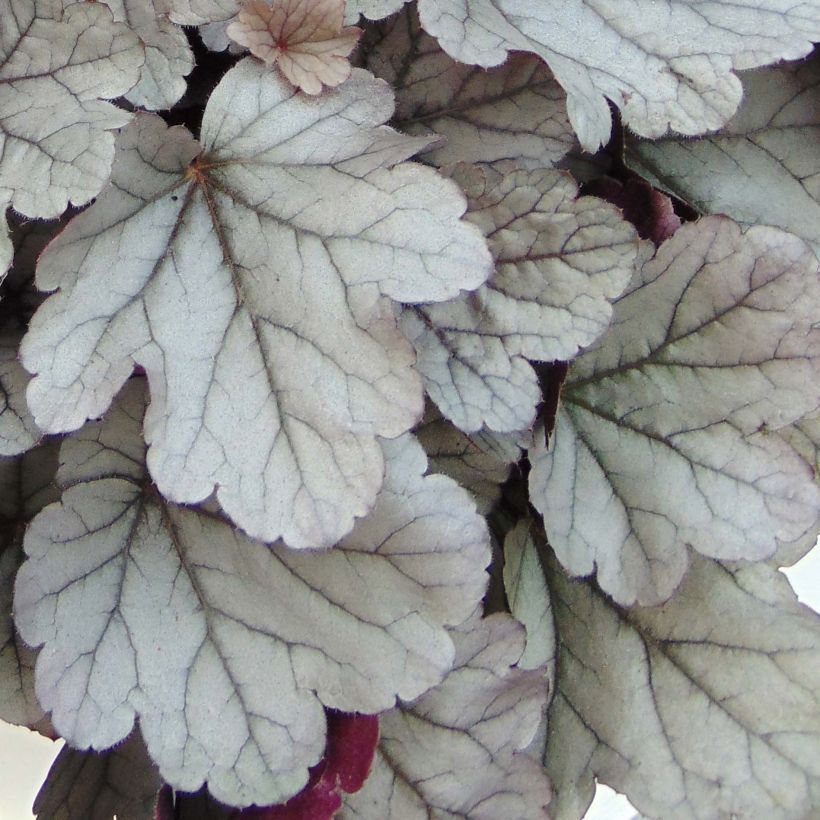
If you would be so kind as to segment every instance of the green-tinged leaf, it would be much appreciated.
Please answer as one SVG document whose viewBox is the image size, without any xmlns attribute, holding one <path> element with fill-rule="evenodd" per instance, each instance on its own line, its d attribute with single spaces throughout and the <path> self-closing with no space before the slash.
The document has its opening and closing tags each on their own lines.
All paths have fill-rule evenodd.
<svg viewBox="0 0 820 820">
<path fill-rule="evenodd" d="M 154 811 L 162 781 L 144 746 L 139 734 L 135 732 L 123 743 L 103 753 L 77 751 L 64 745 L 51 767 L 43 786 L 35 799 L 33 808 L 38 820 L 149 820 L 154 820 Z"/>
<path fill-rule="evenodd" d="M 393 85 L 397 99 L 395 123 L 401 130 L 416 135 L 443 137 L 423 158 L 439 167 L 454 162 L 490 162 L 509 159 L 527 168 L 551 167 L 563 157 L 575 142 L 567 117 L 565 94 L 542 61 L 533 55 L 515 54 L 501 66 L 488 70 L 456 62 L 439 48 L 435 40 L 421 29 L 414 8 L 406 11 L 385 22 L 370 39 L 374 42 L 367 51 L 366 66 Z"/>
<path fill-rule="evenodd" d="M 397 697 L 413 699 L 441 680 L 453 664 L 453 644 L 443 626 L 461 622 L 483 597 L 489 553 L 488 532 L 465 491 L 443 476 L 423 476 L 427 462 L 419 445 L 409 435 L 385 444 L 388 471 L 374 509 L 333 551 L 296 551 L 250 540 L 214 511 L 169 505 L 154 491 L 146 473 L 141 428 L 144 403 L 142 380 L 133 380 L 104 422 L 91 424 L 62 444 L 59 478 L 63 500 L 44 509 L 30 525 L 24 544 L 28 558 L 19 571 L 15 591 L 15 621 L 26 642 L 42 648 L 36 668 L 38 698 L 52 712 L 55 728 L 75 748 L 106 749 L 130 734 L 136 717 L 151 756 L 165 781 L 183 791 L 196 791 L 205 780 L 214 798 L 233 805 L 280 803 L 300 789 L 325 748 L 324 706 L 372 714 L 392 707 Z"/>
<path fill-rule="evenodd" d="M 249 57 L 230 71 L 210 97 L 202 125 L 202 148 L 184 128 L 168 128 L 157 116 L 141 115 L 121 134 L 112 182 L 91 208 L 76 217 L 39 260 L 37 284 L 43 290 L 61 289 L 37 311 L 21 349 L 23 364 L 35 375 L 27 397 L 37 424 L 49 432 L 72 430 L 103 413 L 137 362 L 147 373 L 152 399 L 145 426 L 150 471 L 161 492 L 175 502 L 198 503 L 215 491 L 223 508 L 246 532 L 269 541 L 282 536 L 293 547 L 322 547 L 334 544 L 372 507 L 383 476 L 383 456 L 376 435 L 393 438 L 416 424 L 423 410 L 423 394 L 410 347 L 397 328 L 392 299 L 410 302 L 445 299 L 485 281 L 491 260 L 478 229 L 459 220 L 465 204 L 455 185 L 427 167 L 401 162 L 426 143 L 381 126 L 394 107 L 390 88 L 360 69 L 340 87 L 311 100 Z"/>
<path fill-rule="evenodd" d="M 817 259 L 805 242 L 776 228 L 757 227 L 743 231 L 728 218 L 712 217 L 682 227 L 637 274 L 624 296 L 616 302 L 613 326 L 601 343 L 572 364 L 549 448 L 539 439 L 531 452 L 530 496 L 542 516 L 550 542 L 570 575 L 597 574 L 598 583 L 621 604 L 657 604 L 670 596 L 686 571 L 688 545 L 709 556 L 725 560 L 758 560 L 772 555 L 779 543 L 794 541 L 816 530 L 820 513 L 820 493 L 808 464 L 779 436 L 769 433 L 814 410 L 820 402 L 816 384 L 820 383 L 820 280 Z"/>
<path fill-rule="evenodd" d="M 507 535 L 504 541 L 504 559 L 503 580 L 510 611 L 517 620 L 524 625 L 526 632 L 526 648 L 517 665 L 523 669 L 545 668 L 549 684 L 550 697 L 554 692 L 556 653 L 556 635 L 551 603 L 540 559 L 531 533 L 532 521 L 524 518 Z"/>
<path fill-rule="evenodd" d="M 816 57 L 806 62 L 763 69 L 743 75 L 744 101 L 737 113 L 719 132 L 696 139 L 662 138 L 655 141 L 634 141 L 629 144 L 627 156 L 631 165 L 640 173 L 705 212 L 728 214 L 741 223 L 776 225 L 799 235 L 820 251 L 820 169 L 817 158 L 820 153 L 820 60 Z"/>
<path fill-rule="evenodd" d="M 546 806 L 550 798 L 550 785 L 539 763 L 520 752 L 533 738 L 546 704 L 546 680 L 543 669 L 524 670 L 514 666 L 523 651 L 523 628 L 508 615 L 499 613 L 482 620 L 477 614 L 450 633 L 457 647 L 454 669 L 441 684 L 413 703 L 403 704 L 380 717 L 380 738 L 373 769 L 361 792 L 346 796 L 342 817 L 348 820 L 424 820 L 428 818 L 482 820 L 505 818 L 547 819 Z"/>
<path fill-rule="evenodd" d="M 554 820 L 580 820 L 593 796 L 595 777 L 623 793 L 644 815 L 670 820 L 707 820 L 730 817 L 805 820 L 820 803 L 820 617 L 797 602 L 784 576 L 764 563 L 733 570 L 695 554 L 688 575 L 674 598 L 662 607 L 622 610 L 589 582 L 571 581 L 554 561 L 547 573 L 559 635 L 558 684 L 549 715 L 549 737 L 544 758 L 557 795 L 551 807 Z"/>
<path fill-rule="evenodd" d="M 475 292 L 444 303 L 405 308 L 402 314 L 402 328 L 417 350 L 417 368 L 422 375 L 428 394 L 446 417 L 467 433 L 485 427 L 502 432 L 531 428 L 541 396 L 538 380 L 528 360 L 569 359 L 606 329 L 612 313 L 611 301 L 624 290 L 634 269 L 638 247 L 637 233 L 614 206 L 592 197 L 577 197 L 578 188 L 567 174 L 555 171 L 514 171 L 502 175 L 491 166 L 458 166 L 453 175 L 468 195 L 468 219 L 480 228 L 487 238 L 497 266 L 489 281 Z"/>
<path fill-rule="evenodd" d="M 132 115 L 103 100 L 118 97 L 134 87 L 144 60 L 143 48 L 137 37 L 122 24 L 113 22 L 110 10 L 104 4 L 84 2 L 64 5 L 57 0 L 0 0 L 0 201 L 7 201 L 18 211 L 32 217 L 57 217 L 70 203 L 82 205 L 98 193 L 108 178 L 114 152 L 114 139 L 109 130 L 125 125 Z"/>
</svg>

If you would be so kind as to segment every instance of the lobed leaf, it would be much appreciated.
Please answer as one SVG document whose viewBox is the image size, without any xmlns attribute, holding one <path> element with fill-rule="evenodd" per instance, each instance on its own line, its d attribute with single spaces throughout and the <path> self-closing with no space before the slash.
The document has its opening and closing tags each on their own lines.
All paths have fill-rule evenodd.
<svg viewBox="0 0 820 820">
<path fill-rule="evenodd" d="M 202 127 L 202 150 L 185 129 L 167 127 L 157 118 L 144 114 L 122 132 L 111 184 L 90 209 L 76 217 L 40 259 L 37 282 L 41 290 L 61 289 L 37 311 L 21 349 L 23 364 L 36 375 L 27 393 L 36 424 L 50 432 L 71 430 L 102 413 L 137 363 L 146 370 L 153 397 L 145 428 L 151 474 L 169 500 L 186 503 L 202 501 L 215 489 L 225 511 L 250 534 L 270 541 L 281 536 L 293 547 L 325 547 L 337 542 L 372 505 L 382 481 L 383 459 L 376 435 L 395 437 L 414 425 L 422 413 L 422 390 L 410 348 L 397 327 L 391 298 L 410 302 L 445 299 L 483 282 L 490 268 L 489 254 L 477 229 L 458 220 L 465 205 L 454 185 L 426 167 L 401 162 L 425 143 L 380 126 L 393 109 L 389 88 L 361 70 L 339 89 L 308 100 L 256 62 L 247 59 L 228 72 L 208 102 Z"/>
<path fill-rule="evenodd" d="M 591 583 L 569 580 L 554 561 L 547 574 L 560 638 L 558 689 L 549 712 L 549 736 L 544 758 L 557 795 L 551 807 L 555 820 L 580 820 L 593 796 L 595 778 L 622 792 L 644 814 L 671 820 L 730 816 L 804 820 L 820 800 L 820 618 L 797 601 L 783 575 L 762 563 L 735 570 L 694 554 L 689 572 L 674 598 L 662 607 L 622 610 Z"/>
<path fill-rule="evenodd" d="M 132 115 L 103 100 L 126 94 L 136 83 L 144 60 L 143 48 L 135 35 L 123 24 L 113 22 L 111 12 L 105 5 L 85 2 L 65 5 L 55 0 L 0 0 L 0 199 L 30 217 L 58 217 L 70 202 L 80 206 L 95 196 L 107 181 L 114 153 L 114 137 L 108 132 L 126 124 Z"/>
<path fill-rule="evenodd" d="M 25 547 L 28 558 L 17 575 L 14 619 L 28 644 L 43 645 L 36 668 L 38 700 L 52 712 L 55 728 L 74 748 L 106 749 L 130 734 L 136 716 L 147 746 L 165 781 L 181 791 L 196 791 L 205 780 L 214 798 L 234 806 L 278 804 L 300 790 L 326 745 L 324 707 L 372 714 L 390 708 L 398 697 L 412 699 L 440 681 L 452 665 L 453 645 L 443 626 L 464 620 L 484 594 L 489 553 L 488 534 L 466 493 L 442 476 L 423 477 L 427 459 L 410 436 L 385 444 L 388 471 L 374 510 L 332 551 L 308 553 L 251 541 L 213 511 L 169 505 L 153 490 L 145 472 L 141 425 L 144 402 L 140 380 L 133 380 L 104 422 L 92 424 L 65 441 L 61 454 L 62 501 L 43 510 L 27 530 Z"/>
<path fill-rule="evenodd" d="M 577 187 L 567 175 L 556 171 L 512 171 L 504 175 L 479 168 L 460 167 L 453 176 L 468 193 L 468 217 L 486 236 L 497 265 L 494 275 L 475 292 L 445 303 L 406 308 L 401 315 L 402 328 L 416 350 L 417 366 L 429 395 L 443 414 L 465 433 L 485 426 L 500 433 L 531 428 L 541 393 L 536 375 L 527 359 L 544 360 L 569 359 L 603 332 L 611 318 L 611 300 L 622 292 L 630 279 L 637 254 L 637 235 L 616 208 L 592 197 L 577 198 Z"/>
<path fill-rule="evenodd" d="M 380 718 L 381 735 L 373 771 L 360 792 L 346 797 L 342 818 L 368 820 L 415 820 L 428 817 L 485 820 L 510 817 L 547 820 L 546 806 L 550 798 L 549 783 L 537 761 L 519 752 L 532 738 L 546 704 L 546 681 L 542 670 L 523 670 L 513 666 L 523 651 L 523 630 L 510 616 L 500 613 L 481 619 L 478 613 L 450 633 L 456 645 L 455 666 L 443 682 L 413 703 L 400 705 Z"/>
<path fill-rule="evenodd" d="M 425 153 L 425 159 L 438 166 L 456 162 L 491 162 L 508 159 L 528 168 L 551 167 L 565 155 L 575 141 L 567 118 L 565 94 L 541 60 L 532 55 L 515 54 L 501 66 L 487 70 L 456 62 L 440 49 L 435 40 L 421 29 L 417 15 L 409 9 L 383 24 L 367 50 L 366 65 L 375 74 L 391 83 L 395 90 L 397 106 L 394 122 L 402 130 L 413 135 L 438 135 L 444 138 Z"/>
<path fill-rule="evenodd" d="M 168 0 L 101 0 L 113 11 L 115 21 L 124 22 L 139 38 L 145 49 L 145 62 L 141 70 L 138 82 L 125 96 L 134 105 L 152 110 L 169 109 L 182 97 L 186 89 L 185 78 L 194 68 L 194 58 L 184 32 L 168 19 Z"/>
<path fill-rule="evenodd" d="M 820 61 L 816 57 L 803 63 L 779 66 L 743 74 L 744 101 L 737 113 L 719 132 L 694 139 L 683 140 L 671 136 L 652 141 L 630 142 L 627 155 L 630 164 L 643 175 L 705 212 L 728 214 L 743 224 L 766 224 L 781 227 L 800 236 L 820 251 L 820 173 L 817 168 L 817 156 L 820 149 Z"/>
<path fill-rule="evenodd" d="M 813 411 L 818 405 L 817 383 L 820 378 L 820 330 L 815 323 L 820 305 L 820 280 L 815 256 L 802 240 L 774 228 L 757 227 L 744 231 L 726 218 L 712 217 L 681 227 L 637 273 L 626 294 L 615 303 L 614 325 L 599 345 L 573 362 L 549 448 L 539 441 L 531 452 L 530 497 L 543 517 L 552 547 L 571 576 L 595 573 L 602 588 L 622 604 L 661 602 L 670 596 L 687 570 L 687 546 L 721 560 L 758 560 L 770 556 L 778 545 L 816 530 L 820 508 L 820 491 L 806 462 L 778 436 L 769 433 Z"/>
<path fill-rule="evenodd" d="M 438 39 L 443 49 L 458 61 L 489 67 L 502 63 L 510 51 L 529 51 L 543 58 L 567 93 L 569 117 L 583 147 L 592 152 L 610 139 L 611 119 L 607 99 L 619 106 L 624 121 L 636 134 L 658 138 L 670 128 L 684 134 L 698 134 L 721 126 L 735 111 L 741 99 L 741 86 L 733 71 L 805 56 L 820 37 L 820 8 L 814 3 L 793 4 L 792 0 L 737 0 L 731 3 L 677 0 L 661 3 L 650 0 L 544 0 L 418 0 L 422 27 Z"/>
<path fill-rule="evenodd" d="M 347 58 L 357 43 L 361 30 L 355 27 L 343 27 L 345 1 L 341 0 L 249 0 L 241 6 L 236 19 L 227 26 L 226 35 L 235 42 L 246 47 L 267 65 L 276 65 L 287 79 L 297 88 L 311 95 L 319 94 L 324 86 L 335 87 L 349 78 L 352 69 Z"/>
</svg>

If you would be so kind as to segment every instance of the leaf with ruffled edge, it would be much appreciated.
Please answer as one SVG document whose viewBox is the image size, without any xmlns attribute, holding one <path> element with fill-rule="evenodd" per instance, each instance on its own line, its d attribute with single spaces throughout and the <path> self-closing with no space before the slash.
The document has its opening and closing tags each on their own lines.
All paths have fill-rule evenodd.
<svg viewBox="0 0 820 820">
<path fill-rule="evenodd" d="M 479 227 L 488 240 L 497 268 L 487 283 L 476 291 L 448 302 L 406 308 L 401 316 L 402 328 L 417 350 L 417 369 L 421 373 L 428 393 L 444 415 L 466 433 L 485 426 L 500 433 L 531 428 L 541 396 L 538 380 L 528 360 L 566 360 L 591 343 L 607 328 L 612 312 L 611 301 L 624 290 L 633 272 L 638 250 L 637 233 L 614 206 L 592 197 L 577 197 L 578 188 L 566 173 L 555 171 L 513 171 L 502 175 L 490 166 L 458 166 L 453 176 L 468 194 L 468 219 Z"/>
<path fill-rule="evenodd" d="M 501 612 L 482 619 L 478 613 L 450 633 L 457 647 L 454 668 L 442 683 L 414 702 L 400 705 L 380 718 L 381 736 L 373 771 L 360 792 L 345 798 L 344 820 L 420 820 L 431 817 L 495 820 L 502 818 L 548 819 L 546 807 L 551 795 L 548 780 L 538 762 L 519 752 L 531 741 L 546 706 L 547 687 L 543 669 L 524 670 L 514 666 L 524 650 L 524 630 L 513 618 Z"/>
<path fill-rule="evenodd" d="M 670 596 L 686 572 L 688 545 L 706 555 L 724 560 L 759 560 L 772 555 L 778 545 L 815 532 L 820 514 L 820 493 L 808 464 L 773 431 L 815 410 L 820 402 L 816 384 L 820 383 L 820 282 L 817 259 L 805 242 L 776 228 L 757 227 L 744 231 L 726 217 L 710 217 L 680 228 L 635 275 L 625 295 L 616 301 L 613 325 L 600 344 L 574 361 L 562 392 L 563 401 L 548 448 L 539 440 L 531 451 L 530 497 L 544 518 L 548 539 L 571 575 L 597 574 L 599 584 L 621 604 L 657 604 Z"/>
<path fill-rule="evenodd" d="M 307 98 L 250 57 L 227 73 L 208 101 L 202 127 L 202 147 L 181 127 L 168 128 L 156 115 L 140 115 L 120 136 L 112 182 L 91 208 L 76 217 L 40 259 L 36 283 L 43 290 L 61 289 L 36 312 L 21 348 L 22 363 L 34 376 L 27 397 L 37 425 L 48 432 L 69 431 L 102 414 L 137 363 L 147 372 L 153 400 L 144 425 L 151 473 L 162 493 L 177 503 L 198 503 L 216 490 L 223 509 L 248 533 L 268 541 L 282 536 L 293 547 L 322 547 L 334 544 L 371 508 L 382 481 L 383 459 L 376 435 L 394 438 L 416 424 L 423 410 L 423 392 L 410 347 L 396 325 L 392 299 L 408 302 L 446 299 L 485 280 L 492 264 L 480 231 L 459 219 L 466 205 L 455 185 L 427 167 L 402 161 L 426 143 L 381 125 L 393 111 L 390 87 L 359 69 L 348 82 L 316 99 Z"/>
<path fill-rule="evenodd" d="M 451 668 L 454 649 L 444 625 L 462 622 L 484 595 L 489 551 L 488 529 L 465 491 L 443 476 L 425 476 L 426 460 L 419 444 L 409 435 L 385 444 L 387 476 L 372 513 L 332 550 L 311 553 L 249 540 L 215 511 L 170 505 L 155 491 L 146 473 L 142 435 L 143 380 L 135 379 L 103 422 L 91 424 L 63 442 L 59 478 L 63 500 L 44 509 L 29 526 L 25 541 L 27 559 L 16 576 L 14 619 L 25 641 L 41 649 L 36 668 L 37 695 L 60 734 L 75 748 L 106 749 L 130 734 L 136 717 L 149 751 L 164 780 L 181 791 L 196 791 L 205 781 L 215 798 L 234 806 L 279 804 L 300 790 L 325 747 L 325 707 L 373 714 L 393 707 L 397 697 L 412 699 L 438 683 Z"/>
</svg>

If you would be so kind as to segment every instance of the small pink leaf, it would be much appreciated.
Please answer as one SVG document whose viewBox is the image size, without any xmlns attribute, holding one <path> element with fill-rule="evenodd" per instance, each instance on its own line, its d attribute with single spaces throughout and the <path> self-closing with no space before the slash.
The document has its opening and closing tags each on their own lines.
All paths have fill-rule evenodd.
<svg viewBox="0 0 820 820">
<path fill-rule="evenodd" d="M 324 86 L 335 87 L 350 77 L 351 67 L 347 57 L 355 46 L 362 31 L 356 27 L 343 27 L 344 0 L 274 0 L 270 3 L 265 0 L 252 0 L 242 7 L 237 18 L 227 27 L 227 33 L 232 40 L 250 49 L 251 53 L 269 65 L 277 64 L 284 75 L 293 85 L 311 95 L 319 94 Z"/>
</svg>

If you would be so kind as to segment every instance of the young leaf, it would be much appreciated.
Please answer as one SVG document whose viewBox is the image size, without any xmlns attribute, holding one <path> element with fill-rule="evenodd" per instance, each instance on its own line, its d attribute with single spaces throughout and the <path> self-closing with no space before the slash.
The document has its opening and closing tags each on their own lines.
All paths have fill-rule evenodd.
<svg viewBox="0 0 820 820">
<path fill-rule="evenodd" d="M 488 162 L 510 159 L 527 168 L 550 167 L 559 161 L 573 145 L 573 134 L 567 118 L 565 94 L 541 60 L 532 55 L 514 54 L 501 67 L 485 70 L 456 62 L 438 47 L 436 41 L 421 29 L 416 13 L 408 7 L 406 11 L 387 21 L 379 28 L 377 42 L 367 50 L 366 67 L 392 84 L 396 91 L 397 107 L 394 123 L 403 131 L 417 135 L 439 135 L 445 138 L 425 154 L 425 159 L 438 166 L 459 162 Z"/>
<path fill-rule="evenodd" d="M 375 435 L 394 437 L 409 429 L 422 414 L 422 391 L 409 346 L 397 328 L 389 297 L 409 302 L 444 299 L 481 283 L 490 270 L 490 258 L 479 230 L 459 220 L 465 204 L 454 184 L 427 167 L 401 162 L 423 143 L 380 126 L 393 109 L 390 88 L 361 71 L 339 88 L 313 101 L 247 58 L 228 73 L 209 100 L 202 127 L 203 150 L 183 128 L 168 128 L 155 116 L 143 115 L 121 133 L 111 186 L 50 245 L 38 266 L 38 288 L 59 290 L 36 313 L 21 349 L 23 364 L 35 374 L 27 398 L 38 425 L 48 431 L 68 431 L 103 412 L 136 363 L 146 370 L 153 397 L 145 428 L 151 474 L 170 500 L 197 503 L 216 490 L 224 510 L 246 531 L 267 541 L 281 536 L 293 547 L 322 547 L 336 543 L 371 506 L 382 480 L 382 454 Z"/>
<path fill-rule="evenodd" d="M 392 707 L 397 697 L 412 699 L 440 681 L 452 665 L 453 645 L 443 626 L 464 620 L 484 594 L 489 550 L 487 529 L 464 491 L 442 476 L 423 477 L 427 462 L 419 445 L 409 435 L 385 444 L 388 473 L 374 509 L 335 550 L 309 553 L 251 541 L 214 512 L 168 504 L 150 487 L 143 461 L 141 380 L 132 380 L 104 422 L 92 424 L 65 441 L 61 453 L 62 502 L 45 509 L 30 526 L 24 543 L 28 558 L 17 575 L 14 618 L 26 642 L 44 646 L 37 664 L 37 693 L 61 735 L 76 748 L 106 749 L 130 733 L 136 716 L 150 753 L 165 780 L 179 790 L 196 791 L 206 779 L 212 795 L 230 805 L 281 803 L 301 789 L 325 746 L 323 706 L 371 714 Z"/>
<path fill-rule="evenodd" d="M 581 346 L 589 345 L 609 324 L 612 300 L 624 290 L 633 271 L 638 248 L 636 232 L 615 207 L 594 198 L 577 198 L 577 187 L 567 174 L 555 171 L 514 171 L 504 174 L 480 167 L 460 167 L 453 175 L 468 195 L 469 207 L 467 218 L 484 232 L 496 262 L 496 269 L 488 283 L 472 293 L 443 304 L 405 308 L 401 325 L 417 351 L 417 365 L 429 394 L 445 416 L 467 433 L 485 426 L 497 431 L 515 431 L 531 427 L 541 394 L 535 373 L 526 359 L 551 360 L 572 358 Z"/>
<path fill-rule="evenodd" d="M 804 820 L 817 805 L 820 783 L 820 617 L 797 602 L 784 576 L 764 563 L 733 570 L 694 554 L 689 573 L 674 598 L 660 608 L 622 610 L 590 583 L 569 580 L 553 561 L 548 576 L 560 639 L 558 689 L 549 712 L 549 738 L 544 757 L 557 795 L 551 807 L 555 820 L 580 820 L 592 798 L 595 777 L 624 793 L 643 814 L 668 820 L 698 817 L 765 817 L 774 820 Z"/>
<path fill-rule="evenodd" d="M 736 115 L 719 132 L 696 139 L 683 140 L 667 137 L 651 142 L 630 142 L 628 153 L 630 164 L 643 174 L 703 211 L 728 214 L 741 223 L 776 225 L 792 232 L 812 243 L 816 251 L 820 250 L 820 176 L 817 169 L 817 157 L 820 149 L 820 60 L 816 57 L 804 63 L 775 67 L 748 73 L 743 76 L 744 102 Z"/>
<path fill-rule="evenodd" d="M 121 96 L 136 84 L 145 55 L 137 37 L 122 24 L 113 22 L 110 10 L 104 4 L 83 2 L 67 5 L 47 0 L 0 0 L 0 201 L 6 200 L 18 211 L 32 217 L 57 217 L 70 203 L 82 205 L 98 193 L 108 178 L 114 151 L 114 138 L 108 131 L 127 124 L 130 114 L 102 100 Z"/>
<path fill-rule="evenodd" d="M 778 541 L 792 541 L 817 527 L 820 493 L 809 467 L 779 436 L 768 433 L 817 408 L 820 371 L 820 330 L 815 323 L 820 307 L 820 282 L 817 259 L 802 240 L 774 228 L 755 227 L 744 232 L 728 218 L 712 217 L 681 227 L 637 273 L 626 294 L 615 303 L 614 324 L 599 346 L 578 358 L 571 367 L 549 450 L 539 440 L 531 451 L 530 496 L 543 517 L 552 546 L 570 575 L 596 574 L 601 587 L 622 604 L 661 602 L 670 596 L 686 570 L 688 544 L 704 554 L 726 560 L 758 560 L 773 554 Z"/>
<path fill-rule="evenodd" d="M 523 651 L 523 628 L 509 616 L 500 612 L 483 619 L 477 614 L 451 632 L 457 650 L 454 669 L 441 684 L 411 704 L 404 704 L 380 717 L 381 736 L 373 771 L 360 792 L 345 798 L 344 820 L 418 820 L 431 817 L 462 817 L 471 820 L 496 820 L 500 818 L 546 819 L 551 788 L 538 762 L 519 752 L 532 738 L 546 704 L 546 680 L 542 670 L 523 670 L 513 666 Z"/>
<path fill-rule="evenodd" d="M 343 27 L 344 0 L 250 0 L 242 5 L 237 18 L 227 26 L 226 33 L 233 41 L 248 48 L 252 54 L 268 65 L 276 65 L 295 87 L 311 95 L 319 94 L 324 86 L 336 87 L 350 77 L 351 67 L 347 57 L 355 47 L 362 30 L 355 27 Z"/>
<path fill-rule="evenodd" d="M 124 96 L 136 106 L 154 110 L 171 108 L 184 94 L 186 87 L 185 76 L 190 73 L 194 65 L 193 55 L 184 32 L 169 20 L 167 14 L 167 0 L 101 0 L 112 10 L 115 20 L 123 22 L 139 37 L 145 48 L 145 62 L 141 70 L 138 83 Z"/>
<path fill-rule="evenodd" d="M 501 64 L 511 50 L 534 52 L 545 60 L 568 95 L 569 118 L 583 146 L 593 152 L 610 138 L 611 120 L 607 99 L 619 106 L 625 123 L 636 133 L 649 137 L 661 136 L 669 127 L 683 134 L 695 134 L 720 127 L 734 112 L 741 98 L 741 86 L 733 71 L 805 56 L 814 40 L 820 40 L 820 7 L 815 3 L 794 4 L 793 0 L 737 0 L 731 3 L 705 3 L 680 0 L 658 3 L 653 0 L 547 0 L 418 0 L 422 25 L 454 59 L 487 67 Z"/>
<path fill-rule="evenodd" d="M 153 820 L 157 796 L 162 783 L 156 768 L 148 754 L 138 732 L 134 732 L 125 742 L 103 753 L 83 752 L 64 746 L 54 761 L 34 802 L 33 810 L 40 820 Z"/>
<path fill-rule="evenodd" d="M 484 430 L 467 435 L 443 418 L 435 406 L 431 405 L 426 410 L 424 422 L 414 431 L 429 458 L 431 470 L 451 477 L 474 496 L 479 513 L 486 515 L 501 495 L 501 486 L 507 478 L 513 464 L 519 460 L 522 454 L 522 449 L 511 435 L 503 435 Z"/>
</svg>

